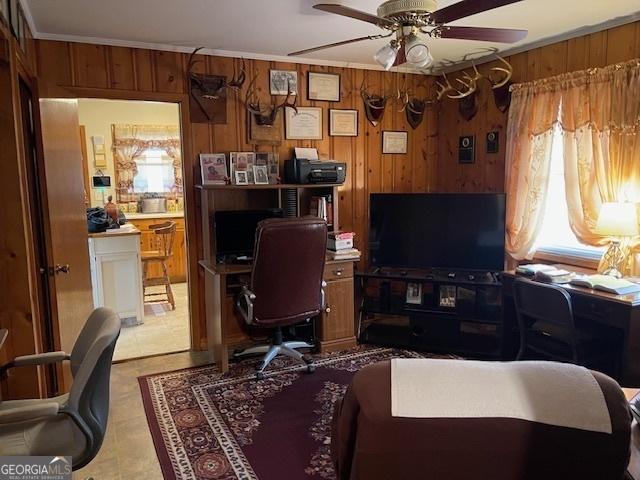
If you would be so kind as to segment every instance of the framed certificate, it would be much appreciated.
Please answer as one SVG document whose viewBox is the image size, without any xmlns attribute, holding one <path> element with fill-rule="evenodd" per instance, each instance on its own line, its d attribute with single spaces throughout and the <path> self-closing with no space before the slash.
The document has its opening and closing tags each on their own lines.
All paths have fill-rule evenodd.
<svg viewBox="0 0 640 480">
<path fill-rule="evenodd" d="M 351 110 L 329 109 L 329 136 L 358 136 L 358 110 Z"/>
<path fill-rule="evenodd" d="M 308 72 L 308 100 L 331 101 L 336 102 L 340 101 L 340 75 L 314 72 Z"/>
<path fill-rule="evenodd" d="M 407 154 L 408 133 L 405 131 L 383 131 L 382 144 L 382 154 Z"/>
<path fill-rule="evenodd" d="M 285 133 L 286 139 L 301 140 L 307 139 L 314 140 L 322 140 L 322 108 L 318 107 L 297 107 L 297 113 L 292 107 L 287 107 L 285 114 Z"/>
</svg>

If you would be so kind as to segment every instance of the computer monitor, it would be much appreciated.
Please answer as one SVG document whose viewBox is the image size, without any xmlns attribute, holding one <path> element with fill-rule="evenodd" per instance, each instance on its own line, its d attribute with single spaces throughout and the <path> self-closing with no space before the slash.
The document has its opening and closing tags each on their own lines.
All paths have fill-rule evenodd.
<svg viewBox="0 0 640 480">
<path fill-rule="evenodd" d="M 260 221 L 270 218 L 279 218 L 283 217 L 283 213 L 282 209 L 266 209 L 264 210 L 216 211 L 214 215 L 214 222 L 216 245 L 216 251 L 218 259 L 243 256 L 252 257 L 253 253 L 256 227 Z"/>
</svg>

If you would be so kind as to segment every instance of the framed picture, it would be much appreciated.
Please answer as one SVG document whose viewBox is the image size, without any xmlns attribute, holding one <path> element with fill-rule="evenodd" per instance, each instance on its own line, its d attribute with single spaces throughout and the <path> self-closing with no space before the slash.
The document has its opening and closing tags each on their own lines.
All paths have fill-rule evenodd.
<svg viewBox="0 0 640 480">
<path fill-rule="evenodd" d="M 422 284 L 416 283 L 408 283 L 406 293 L 406 303 L 411 304 L 422 305 Z"/>
<path fill-rule="evenodd" d="M 293 109 L 287 106 L 285 114 L 285 133 L 286 139 L 294 139 L 303 140 L 307 139 L 314 140 L 320 140 L 323 138 L 322 133 L 322 115 L 323 109 L 319 107 L 297 107 L 297 112 Z"/>
<path fill-rule="evenodd" d="M 297 73 L 296 71 L 270 70 L 270 95 L 286 95 L 289 93 L 296 96 L 298 90 Z"/>
<path fill-rule="evenodd" d="M 408 133 L 405 131 L 383 131 L 382 144 L 382 154 L 407 154 Z"/>
<path fill-rule="evenodd" d="M 315 72 L 308 72 L 308 100 L 329 101 L 336 102 L 340 101 L 340 75 L 336 74 L 332 74 Z"/>
<path fill-rule="evenodd" d="M 278 158 L 278 154 L 269 154 L 268 171 L 269 184 L 276 184 L 280 183 L 280 179 Z"/>
<path fill-rule="evenodd" d="M 439 306 L 447 308 L 456 308 L 456 286 L 450 285 L 444 285 L 439 287 Z"/>
<path fill-rule="evenodd" d="M 349 110 L 329 109 L 329 136 L 358 136 L 358 110 Z"/>
<path fill-rule="evenodd" d="M 256 185 L 269 185 L 268 170 L 266 165 L 254 165 L 253 169 L 255 182 Z"/>
<path fill-rule="evenodd" d="M 223 185 L 227 183 L 228 177 L 226 161 L 226 157 L 225 154 L 200 154 L 200 160 L 202 179 L 202 185 Z"/>
<path fill-rule="evenodd" d="M 254 182 L 253 171 L 253 166 L 255 162 L 255 154 L 252 152 L 230 152 L 230 177 L 236 179 L 235 172 L 238 171 L 244 171 L 247 177 L 247 181 L 249 184 Z"/>
<path fill-rule="evenodd" d="M 238 185 L 247 185 L 249 184 L 248 179 L 248 172 L 246 171 L 242 171 L 239 170 L 235 171 L 235 184 Z"/>
</svg>

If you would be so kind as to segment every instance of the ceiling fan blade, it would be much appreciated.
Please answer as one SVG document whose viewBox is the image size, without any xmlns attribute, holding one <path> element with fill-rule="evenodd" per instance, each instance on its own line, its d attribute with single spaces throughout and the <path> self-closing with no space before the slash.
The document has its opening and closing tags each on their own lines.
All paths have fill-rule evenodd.
<svg viewBox="0 0 640 480">
<path fill-rule="evenodd" d="M 372 14 L 338 4 L 317 4 L 312 7 L 314 8 L 323 11 L 340 15 L 352 18 L 383 27 L 394 27 L 394 22 Z"/>
<path fill-rule="evenodd" d="M 378 35 L 361 37 L 353 39 L 327 44 L 322 46 L 314 47 L 294 52 L 288 54 L 288 56 L 296 56 L 321 50 L 334 47 L 367 40 L 374 40 L 387 37 L 392 34 L 386 35 Z"/>
<path fill-rule="evenodd" d="M 514 43 L 526 38 L 528 31 L 526 30 L 511 29 L 493 28 L 444 26 L 441 33 L 441 38 L 474 40 L 503 43 Z"/>
<path fill-rule="evenodd" d="M 466 17 L 503 6 L 519 2 L 523 0 L 464 0 L 433 12 L 430 17 L 435 23 L 440 24 L 448 23 L 458 19 Z"/>
</svg>

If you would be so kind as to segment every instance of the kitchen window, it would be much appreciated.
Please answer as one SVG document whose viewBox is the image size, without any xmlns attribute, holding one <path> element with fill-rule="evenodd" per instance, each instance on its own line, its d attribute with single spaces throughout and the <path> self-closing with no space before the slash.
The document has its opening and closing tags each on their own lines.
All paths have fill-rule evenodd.
<svg viewBox="0 0 640 480">
<path fill-rule="evenodd" d="M 134 178 L 133 183 L 134 192 L 142 194 L 145 193 L 164 193 L 172 191 L 175 185 L 174 165 L 171 159 L 163 149 L 147 149 L 145 153 L 135 160 L 137 167 L 137 173 Z"/>
</svg>

